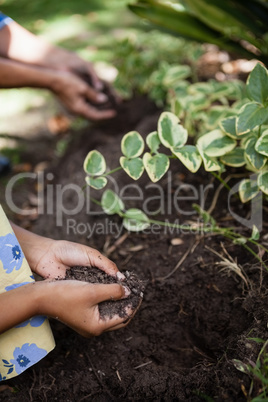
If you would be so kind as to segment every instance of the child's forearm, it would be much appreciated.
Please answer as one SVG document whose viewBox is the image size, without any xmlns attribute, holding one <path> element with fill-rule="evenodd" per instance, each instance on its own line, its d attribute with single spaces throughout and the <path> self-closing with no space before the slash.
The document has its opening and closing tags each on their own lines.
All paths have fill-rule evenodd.
<svg viewBox="0 0 268 402">
<path fill-rule="evenodd" d="M 38 235 L 24 229 L 11 222 L 10 223 L 13 230 L 20 244 L 26 259 L 29 264 L 30 268 L 36 273 L 36 267 L 41 257 L 51 245 L 52 240 Z"/>
<path fill-rule="evenodd" d="M 4 293 L 0 294 L 0 334 L 13 327 L 25 321 L 33 316 L 38 314 L 38 283 L 33 282 L 29 284 L 22 286 Z"/>
</svg>

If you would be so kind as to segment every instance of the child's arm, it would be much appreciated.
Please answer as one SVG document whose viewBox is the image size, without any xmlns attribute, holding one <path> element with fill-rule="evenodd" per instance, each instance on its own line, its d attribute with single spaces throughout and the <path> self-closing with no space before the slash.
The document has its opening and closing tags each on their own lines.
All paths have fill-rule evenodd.
<svg viewBox="0 0 268 402">
<path fill-rule="evenodd" d="M 84 282 L 74 281 L 47 281 L 34 282 L 0 294 L 0 333 L 4 332 L 18 324 L 36 315 L 46 315 L 57 319 L 69 326 L 82 335 L 87 337 L 92 336 L 96 336 L 105 331 L 117 329 L 125 325 L 125 319 L 115 315 L 112 319 L 104 320 L 100 319 L 98 307 L 99 302 L 112 299 L 117 300 L 126 297 L 128 293 L 127 289 L 118 284 L 111 284 L 107 285 L 99 284 L 89 284 Z M 134 313 L 129 309 L 125 311 L 129 317 Z"/>
<path fill-rule="evenodd" d="M 121 281 L 125 279 L 124 275 L 120 272 L 114 263 L 95 249 L 84 245 L 67 241 L 54 240 L 34 234 L 11 223 L 13 229 L 31 269 L 31 270 L 45 278 L 64 278 L 67 269 L 73 266 L 91 266 L 96 267 L 104 271 L 108 274 L 115 277 L 116 275 Z"/>
</svg>

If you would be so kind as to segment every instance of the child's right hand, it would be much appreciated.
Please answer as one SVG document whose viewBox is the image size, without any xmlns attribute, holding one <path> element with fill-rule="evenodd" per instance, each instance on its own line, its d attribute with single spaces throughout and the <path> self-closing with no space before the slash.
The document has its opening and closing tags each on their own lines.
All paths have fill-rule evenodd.
<svg viewBox="0 0 268 402">
<path fill-rule="evenodd" d="M 97 336 L 103 332 L 120 328 L 126 325 L 129 319 L 123 318 L 116 316 L 112 318 L 101 319 L 99 314 L 98 303 L 108 300 L 117 300 L 125 298 L 129 295 L 129 290 L 118 284 L 91 284 L 84 282 L 72 280 L 64 281 L 54 281 L 46 280 L 40 283 L 38 301 L 38 310 L 37 314 L 43 314 L 57 319 L 70 327 L 80 334 L 86 337 Z M 134 311 L 130 307 L 126 309 L 126 313 L 129 318 L 134 315 Z"/>
<path fill-rule="evenodd" d="M 95 336 L 99 335 L 103 332 L 120 328 L 126 325 L 130 318 L 132 318 L 135 312 L 129 308 L 126 309 L 126 313 L 129 319 L 123 318 L 116 316 L 110 319 L 101 319 L 99 314 L 98 303 L 107 300 L 118 300 L 128 296 L 128 289 L 118 284 L 91 284 L 81 281 L 65 280 L 45 280 L 28 284 L 9 291 L 4 293 L 0 294 L 0 333 L 1 333 L 19 324 L 36 315 L 46 315 L 57 319 L 66 324 L 80 334 L 86 337 Z"/>
</svg>

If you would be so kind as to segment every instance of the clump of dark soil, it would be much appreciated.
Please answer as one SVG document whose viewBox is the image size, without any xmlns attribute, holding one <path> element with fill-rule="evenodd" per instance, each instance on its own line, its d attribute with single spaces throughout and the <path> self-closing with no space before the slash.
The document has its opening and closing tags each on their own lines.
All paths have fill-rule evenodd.
<svg viewBox="0 0 268 402">
<path fill-rule="evenodd" d="M 126 299 L 106 301 L 99 303 L 99 309 L 100 317 L 104 319 L 107 318 L 111 318 L 116 315 L 122 318 L 129 318 L 126 308 L 129 308 L 134 311 L 138 308 L 141 303 L 145 286 L 144 281 L 141 281 L 135 273 L 127 271 L 123 272 L 127 280 L 122 281 L 112 276 L 107 274 L 99 269 L 94 267 L 89 267 L 77 266 L 75 267 L 71 267 L 66 273 L 66 280 L 78 280 L 92 283 L 109 284 L 118 283 L 123 286 L 125 286 L 132 292 Z"/>
</svg>

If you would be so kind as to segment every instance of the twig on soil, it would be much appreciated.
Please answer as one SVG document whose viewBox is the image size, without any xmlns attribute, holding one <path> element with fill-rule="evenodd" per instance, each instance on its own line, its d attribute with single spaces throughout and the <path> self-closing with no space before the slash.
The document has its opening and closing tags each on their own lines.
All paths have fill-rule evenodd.
<svg viewBox="0 0 268 402">
<path fill-rule="evenodd" d="M 134 366 L 134 370 L 141 368 L 148 365 L 152 363 L 152 361 L 150 361 L 139 365 L 135 367 Z"/>
<path fill-rule="evenodd" d="M 121 245 L 126 239 L 128 236 L 128 232 L 127 232 L 125 233 L 121 236 L 121 237 L 117 239 L 113 245 L 105 250 L 105 253 L 107 257 L 113 252 L 115 251 L 117 247 Z"/>
<path fill-rule="evenodd" d="M 163 277 L 159 277 L 155 279 L 157 280 L 160 281 L 163 281 L 167 279 L 174 274 L 177 270 L 182 264 L 188 256 L 196 247 L 200 241 L 200 239 L 198 239 L 192 244 L 190 246 L 181 258 L 173 269 L 170 273 Z"/>
<path fill-rule="evenodd" d="M 116 373 L 119 380 L 121 383 L 122 380 L 118 370 L 116 370 Z"/>
</svg>

